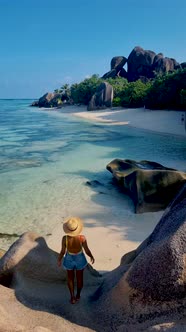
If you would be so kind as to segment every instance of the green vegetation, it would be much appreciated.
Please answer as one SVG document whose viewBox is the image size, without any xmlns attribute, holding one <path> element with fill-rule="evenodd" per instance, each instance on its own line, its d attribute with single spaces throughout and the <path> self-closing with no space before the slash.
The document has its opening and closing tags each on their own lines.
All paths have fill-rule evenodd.
<svg viewBox="0 0 186 332">
<path fill-rule="evenodd" d="M 103 81 L 98 75 L 93 75 L 92 77 L 88 78 L 87 78 L 83 81 L 77 84 L 78 83 L 73 84 L 71 87 L 71 98 L 75 104 L 83 104 L 88 105 L 89 102 L 92 96 L 95 92 L 97 88 Z"/>
<path fill-rule="evenodd" d="M 65 84 L 59 89 L 55 89 L 54 92 L 62 95 L 60 96 L 59 100 L 59 104 L 60 104 L 65 100 L 69 100 L 71 95 L 71 89 L 69 84 Z"/>
<path fill-rule="evenodd" d="M 88 105 L 91 98 L 100 84 L 105 81 L 113 86 L 114 93 L 113 106 L 134 107 L 143 107 L 144 105 L 148 108 L 153 109 L 182 109 L 186 108 L 186 69 L 181 69 L 176 71 L 157 76 L 156 78 L 145 83 L 140 80 L 133 82 L 129 82 L 125 79 L 120 77 L 111 78 L 104 80 L 97 75 L 87 78 L 81 82 L 70 85 L 66 84 L 59 89 L 54 91 L 61 94 L 68 100 L 72 100 L 74 104 L 81 104 Z"/>
<path fill-rule="evenodd" d="M 122 106 L 122 95 L 123 91 L 125 91 L 128 85 L 128 81 L 126 79 L 119 77 L 115 78 L 111 78 L 104 80 L 106 81 L 111 85 L 113 86 L 114 97 L 113 100 L 113 106 Z"/>
<path fill-rule="evenodd" d="M 169 73 L 162 76 L 157 77 L 153 82 L 151 88 L 147 91 L 146 100 L 146 104 L 148 108 L 155 109 L 180 109 L 184 108 L 186 104 L 185 100 L 186 80 L 186 69 L 181 69 L 183 70 L 178 70 L 172 73 Z"/>
<path fill-rule="evenodd" d="M 186 89 L 182 89 L 180 92 L 180 102 L 184 109 L 185 107 L 186 109 Z"/>
<path fill-rule="evenodd" d="M 144 83 L 140 80 L 137 81 L 128 83 L 128 84 L 126 88 L 121 94 L 121 105 L 125 107 L 143 107 L 145 103 L 146 96 L 151 86 L 151 84 L 150 82 L 146 83 Z"/>
</svg>

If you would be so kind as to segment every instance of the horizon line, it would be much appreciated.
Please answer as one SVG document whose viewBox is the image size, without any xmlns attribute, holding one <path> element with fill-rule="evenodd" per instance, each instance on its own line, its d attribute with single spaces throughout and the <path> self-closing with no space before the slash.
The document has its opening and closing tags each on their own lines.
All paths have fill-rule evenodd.
<svg viewBox="0 0 186 332">
<path fill-rule="evenodd" d="M 0 98 L 0 100 L 26 100 L 37 99 L 39 98 L 23 98 L 19 97 L 21 98 Z"/>
</svg>

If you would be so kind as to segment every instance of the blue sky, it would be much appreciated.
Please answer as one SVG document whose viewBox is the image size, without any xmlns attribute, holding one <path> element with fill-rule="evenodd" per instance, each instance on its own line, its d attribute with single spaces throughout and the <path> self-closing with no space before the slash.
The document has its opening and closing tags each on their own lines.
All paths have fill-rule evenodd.
<svg viewBox="0 0 186 332">
<path fill-rule="evenodd" d="M 147 0 L 49 0 L 0 0 L 0 38 L 1 42 L 0 57 L 0 98 L 38 98 L 46 92 L 51 91 L 65 83 L 70 83 L 78 82 L 95 73 L 101 76 L 110 69 L 110 62 L 113 56 L 120 55 L 127 57 L 135 46 L 140 46 L 152 50 L 157 53 L 161 52 L 166 56 L 175 58 L 179 62 L 186 62 L 186 0 L 180 0 Z"/>
</svg>

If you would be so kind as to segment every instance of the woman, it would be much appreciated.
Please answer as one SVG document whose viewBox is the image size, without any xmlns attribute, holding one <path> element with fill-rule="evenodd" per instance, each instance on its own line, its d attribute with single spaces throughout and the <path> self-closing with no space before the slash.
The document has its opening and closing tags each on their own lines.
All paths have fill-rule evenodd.
<svg viewBox="0 0 186 332">
<path fill-rule="evenodd" d="M 83 228 L 83 224 L 81 219 L 77 217 L 70 217 L 65 221 L 63 225 L 63 229 L 66 234 L 62 239 L 62 248 L 58 258 L 58 266 L 61 266 L 62 259 L 64 255 L 63 266 L 67 271 L 68 286 L 70 293 L 71 297 L 70 301 L 72 305 L 73 304 L 80 299 L 81 291 L 83 287 L 83 273 L 84 269 L 88 264 L 85 256 L 83 250 L 84 248 L 85 253 L 90 257 L 92 265 L 95 260 L 88 246 L 85 236 L 80 234 Z M 77 292 L 75 297 L 74 290 L 74 286 L 75 270 L 76 272 L 77 288 Z"/>
</svg>

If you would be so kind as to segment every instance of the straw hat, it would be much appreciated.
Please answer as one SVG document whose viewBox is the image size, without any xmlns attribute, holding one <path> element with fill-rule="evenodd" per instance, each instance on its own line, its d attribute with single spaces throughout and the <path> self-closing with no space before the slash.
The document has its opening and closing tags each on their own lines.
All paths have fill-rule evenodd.
<svg viewBox="0 0 186 332">
<path fill-rule="evenodd" d="M 80 234 L 82 230 L 83 226 L 83 224 L 82 220 L 78 217 L 71 217 L 67 218 L 65 222 L 63 224 L 63 229 L 66 234 L 70 236 L 76 236 Z"/>
</svg>

